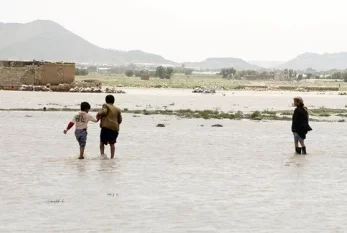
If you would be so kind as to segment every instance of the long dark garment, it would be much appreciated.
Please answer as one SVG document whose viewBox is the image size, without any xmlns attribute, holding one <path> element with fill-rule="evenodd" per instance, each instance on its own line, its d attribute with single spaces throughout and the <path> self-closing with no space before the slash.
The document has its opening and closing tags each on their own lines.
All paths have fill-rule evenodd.
<svg viewBox="0 0 347 233">
<path fill-rule="evenodd" d="M 292 131 L 293 133 L 297 133 L 301 138 L 301 139 L 305 139 L 308 132 L 309 131 L 313 130 L 312 129 L 309 125 L 308 114 L 307 110 L 303 107 L 300 106 L 295 109 L 292 119 Z"/>
</svg>

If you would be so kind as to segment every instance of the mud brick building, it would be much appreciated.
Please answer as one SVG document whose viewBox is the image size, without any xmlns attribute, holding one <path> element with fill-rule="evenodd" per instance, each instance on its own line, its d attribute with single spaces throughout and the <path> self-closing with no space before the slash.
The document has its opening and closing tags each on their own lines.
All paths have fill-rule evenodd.
<svg viewBox="0 0 347 233">
<path fill-rule="evenodd" d="M 65 84 L 71 84 L 75 79 L 75 63 L 57 63 L 37 61 L 0 61 L 0 89 L 11 90 L 17 90 L 23 85 L 45 85 L 49 84 L 54 85 Z"/>
</svg>

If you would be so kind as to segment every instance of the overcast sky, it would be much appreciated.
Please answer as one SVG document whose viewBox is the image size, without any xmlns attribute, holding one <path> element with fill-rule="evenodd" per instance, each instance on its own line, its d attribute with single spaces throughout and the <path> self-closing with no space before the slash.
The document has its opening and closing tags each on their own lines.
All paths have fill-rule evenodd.
<svg viewBox="0 0 347 233">
<path fill-rule="evenodd" d="M 291 59 L 301 53 L 308 52 L 329 53 L 347 51 L 347 10 L 347 0 L 341 0 L 174 0 L 61 0 L 57 1 L 39 0 L 0 0 L 0 22 L 17 22 L 24 23 L 39 19 L 53 20 L 89 41 L 101 47 L 128 50 L 138 49 L 148 52 L 159 54 L 168 59 L 179 61 L 199 61 L 209 57 L 236 57 L 248 60 L 263 60 L 278 61 Z"/>
</svg>

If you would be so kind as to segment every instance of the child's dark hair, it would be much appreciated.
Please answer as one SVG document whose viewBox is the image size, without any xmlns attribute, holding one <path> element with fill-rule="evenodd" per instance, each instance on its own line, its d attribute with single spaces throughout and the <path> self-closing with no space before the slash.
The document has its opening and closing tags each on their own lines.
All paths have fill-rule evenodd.
<svg viewBox="0 0 347 233">
<path fill-rule="evenodd" d="M 81 108 L 81 112 L 82 111 L 90 110 L 91 108 L 90 104 L 87 102 L 82 102 L 80 108 Z"/>
<path fill-rule="evenodd" d="M 107 95 L 105 99 L 107 104 L 114 104 L 115 100 L 114 96 L 112 95 Z"/>
</svg>

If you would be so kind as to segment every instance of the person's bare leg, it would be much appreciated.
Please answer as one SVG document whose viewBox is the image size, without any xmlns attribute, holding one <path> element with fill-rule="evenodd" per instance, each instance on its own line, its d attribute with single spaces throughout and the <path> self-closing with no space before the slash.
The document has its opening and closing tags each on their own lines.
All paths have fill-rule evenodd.
<svg viewBox="0 0 347 233">
<path fill-rule="evenodd" d="M 115 152 L 115 144 L 110 144 L 111 158 L 112 160 L 114 158 Z"/>
<path fill-rule="evenodd" d="M 104 145 L 101 141 L 100 144 L 100 152 L 101 156 L 104 155 L 105 146 Z"/>
<path fill-rule="evenodd" d="M 80 147 L 80 155 L 78 159 L 84 159 L 84 153 L 85 147 Z"/>
<path fill-rule="evenodd" d="M 294 143 L 296 148 L 299 147 L 299 144 L 297 140 L 294 140 Z"/>
<path fill-rule="evenodd" d="M 305 145 L 304 140 L 301 140 L 300 143 L 301 147 L 305 147 Z"/>
</svg>

